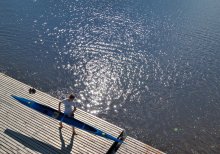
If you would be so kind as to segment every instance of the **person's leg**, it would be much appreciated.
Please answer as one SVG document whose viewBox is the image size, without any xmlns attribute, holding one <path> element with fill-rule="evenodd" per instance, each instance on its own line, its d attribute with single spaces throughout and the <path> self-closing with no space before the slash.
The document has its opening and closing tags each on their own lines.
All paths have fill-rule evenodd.
<svg viewBox="0 0 220 154">
<path fill-rule="evenodd" d="M 72 127 L 72 133 L 73 135 L 77 135 L 75 131 L 75 129 L 76 128 Z"/>
<path fill-rule="evenodd" d="M 65 117 L 65 113 L 64 115 L 59 123 L 60 127 L 58 128 L 62 129 L 63 127 L 62 122 Z"/>
<path fill-rule="evenodd" d="M 76 130 L 75 132 L 75 127 L 72 127 L 72 133 L 73 135 L 77 135 Z M 74 114 L 69 115 L 73 118 L 74 118 Z"/>
<path fill-rule="evenodd" d="M 59 126 L 61 127 L 58 128 L 62 129 L 63 128 L 62 123 L 63 122 L 59 122 Z"/>
</svg>

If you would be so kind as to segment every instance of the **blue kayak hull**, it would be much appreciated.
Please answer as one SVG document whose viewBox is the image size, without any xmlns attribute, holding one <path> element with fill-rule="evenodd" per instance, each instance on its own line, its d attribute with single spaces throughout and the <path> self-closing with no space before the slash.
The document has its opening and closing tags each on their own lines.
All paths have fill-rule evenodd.
<svg viewBox="0 0 220 154">
<path fill-rule="evenodd" d="M 100 130 L 85 123 L 72 117 L 67 117 L 69 116 L 64 115 L 64 113 L 58 111 L 48 106 L 44 105 L 41 104 L 31 100 L 24 98 L 12 95 L 12 97 L 18 101 L 20 103 L 32 109 L 50 117 L 56 119 L 65 123 L 71 126 L 73 126 L 90 133 L 103 137 L 107 139 L 112 140 L 116 142 L 123 142 L 123 141 L 116 138 L 111 135 L 108 134 Z"/>
</svg>

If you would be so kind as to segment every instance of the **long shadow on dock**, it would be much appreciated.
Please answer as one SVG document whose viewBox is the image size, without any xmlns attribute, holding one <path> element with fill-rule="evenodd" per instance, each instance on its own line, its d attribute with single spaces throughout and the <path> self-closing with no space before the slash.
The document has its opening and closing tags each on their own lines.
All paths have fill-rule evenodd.
<svg viewBox="0 0 220 154">
<path fill-rule="evenodd" d="M 6 134 L 10 137 L 22 144 L 26 147 L 34 151 L 36 151 L 43 154 L 54 153 L 64 153 L 68 154 L 71 153 L 73 145 L 74 136 L 72 136 L 70 141 L 69 145 L 65 146 L 65 142 L 63 138 L 61 130 L 59 130 L 61 143 L 61 149 L 59 149 L 49 144 L 43 142 L 31 137 L 29 137 L 18 132 L 12 131 L 14 130 L 7 129 L 3 132 Z"/>
</svg>

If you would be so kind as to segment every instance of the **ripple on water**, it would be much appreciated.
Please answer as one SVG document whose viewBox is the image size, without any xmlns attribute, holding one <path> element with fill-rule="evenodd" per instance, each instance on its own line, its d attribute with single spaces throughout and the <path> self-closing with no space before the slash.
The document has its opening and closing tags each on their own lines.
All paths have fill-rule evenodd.
<svg viewBox="0 0 220 154">
<path fill-rule="evenodd" d="M 196 1 L 178 1 L 170 3 L 163 1 L 150 1 L 93 0 L 71 1 L 67 0 L 31 1 L 24 5 L 27 1 L 18 2 L 13 0 L 13 4 L 5 5 L 12 1 L 0 1 L 0 6 L 10 6 L 10 10 L 0 9 L 0 13 L 5 11 L 7 15 L 14 18 L 0 18 L 5 20 L 0 23 L 0 44 L 1 48 L 0 71 L 11 70 L 15 72 L 15 76 L 23 77 L 25 82 L 30 78 L 30 85 L 35 84 L 47 91 L 51 89 L 50 93 L 62 99 L 70 92 L 75 93 L 82 104 L 82 108 L 90 113 L 98 115 L 125 128 L 130 135 L 151 144 L 160 146 L 171 153 L 191 152 L 198 153 L 207 153 L 205 149 L 216 152 L 218 130 L 220 78 L 219 70 L 220 62 L 219 44 L 220 36 L 220 21 L 218 17 L 220 3 L 215 0 L 208 2 L 204 0 Z M 8 66 L 2 68 L 1 63 Z M 205 130 L 210 130 L 209 136 Z"/>
</svg>

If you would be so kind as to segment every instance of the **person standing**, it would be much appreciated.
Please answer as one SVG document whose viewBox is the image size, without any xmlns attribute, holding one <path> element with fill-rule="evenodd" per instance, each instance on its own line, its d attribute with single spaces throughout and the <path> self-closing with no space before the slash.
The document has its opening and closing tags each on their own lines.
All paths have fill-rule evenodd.
<svg viewBox="0 0 220 154">
<path fill-rule="evenodd" d="M 78 103 L 75 101 L 74 102 L 75 97 L 72 93 L 70 96 L 69 94 L 69 97 L 65 99 L 60 102 L 59 103 L 58 107 L 58 111 L 61 112 L 61 108 L 59 107 L 61 107 L 61 103 L 63 103 L 65 108 L 64 113 L 64 115 L 70 117 L 74 117 L 74 112 L 75 112 L 77 108 L 76 108 Z M 72 129 L 73 135 L 77 135 L 75 131 L 75 129 L 73 126 Z M 60 122 L 59 125 L 60 127 L 58 128 L 62 129 L 63 127 L 62 122 Z M 73 110 L 72 108 L 73 106 Z"/>
</svg>

